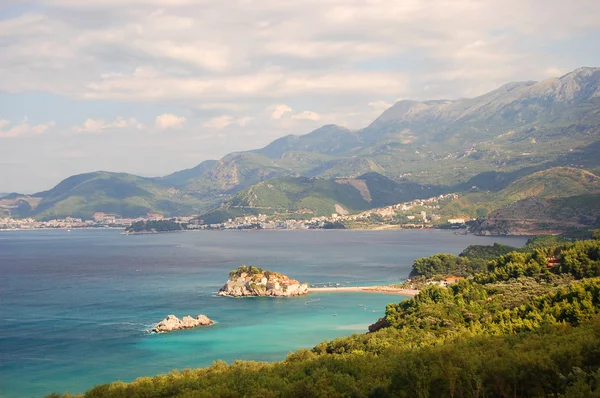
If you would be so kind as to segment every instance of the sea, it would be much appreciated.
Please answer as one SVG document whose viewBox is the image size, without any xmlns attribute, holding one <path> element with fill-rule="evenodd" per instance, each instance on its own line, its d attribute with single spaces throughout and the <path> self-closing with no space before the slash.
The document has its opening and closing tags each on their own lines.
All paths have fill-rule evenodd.
<svg viewBox="0 0 600 398">
<path fill-rule="evenodd" d="M 215 294 L 228 278 L 229 271 L 245 264 L 273 270 L 316 286 L 363 286 L 400 283 L 407 278 L 414 259 L 441 252 L 458 254 L 468 245 L 501 243 L 516 246 L 524 245 L 526 237 L 481 237 L 438 230 L 360 231 L 206 231 L 126 236 L 109 229 L 0 231 L 0 397 L 41 397 L 53 392 L 80 393 L 98 384 L 119 380 L 128 382 L 140 377 L 167 373 L 172 370 L 209 366 L 215 360 L 280 361 L 294 350 L 313 347 L 320 342 L 367 331 L 367 327 L 384 314 L 386 304 L 408 298 L 404 296 L 376 293 L 322 292 L 294 298 L 239 298 L 219 297 Z M 179 316 L 205 314 L 217 322 L 211 326 L 163 334 L 151 334 L 146 331 L 169 314 Z"/>
</svg>

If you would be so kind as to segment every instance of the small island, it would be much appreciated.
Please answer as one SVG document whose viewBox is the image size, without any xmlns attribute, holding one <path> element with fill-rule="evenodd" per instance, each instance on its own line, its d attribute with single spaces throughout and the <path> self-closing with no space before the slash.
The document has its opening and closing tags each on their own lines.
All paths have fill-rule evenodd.
<svg viewBox="0 0 600 398">
<path fill-rule="evenodd" d="M 159 220 L 155 221 L 139 221 L 132 224 L 121 233 L 127 235 L 138 234 L 150 234 L 155 233 L 174 232 L 184 230 L 183 225 L 177 222 L 170 220 Z"/>
<path fill-rule="evenodd" d="M 190 316 L 186 316 L 181 319 L 177 318 L 176 316 L 171 314 L 157 324 L 151 329 L 147 332 L 159 333 L 163 333 L 186 329 L 189 329 L 201 326 L 207 326 L 215 323 L 209 318 L 205 315 L 201 314 L 194 318 Z"/>
<path fill-rule="evenodd" d="M 277 297 L 296 296 L 303 295 L 308 293 L 308 284 L 300 282 L 282 274 L 252 266 L 247 266 L 243 265 L 229 273 L 230 278 L 223 287 L 219 290 L 218 295 L 223 296 L 241 297 L 246 296 L 272 296 Z"/>
</svg>

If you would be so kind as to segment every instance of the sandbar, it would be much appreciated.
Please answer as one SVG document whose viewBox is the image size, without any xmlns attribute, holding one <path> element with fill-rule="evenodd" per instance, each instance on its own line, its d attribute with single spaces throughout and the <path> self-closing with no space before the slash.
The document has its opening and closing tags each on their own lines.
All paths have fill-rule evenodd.
<svg viewBox="0 0 600 398">
<path fill-rule="evenodd" d="M 309 293 L 314 292 L 314 293 L 323 292 L 374 292 L 392 294 L 397 294 L 409 296 L 415 296 L 419 294 L 419 290 L 411 289 L 406 289 L 396 288 L 388 286 L 369 286 L 351 287 L 342 286 L 338 287 L 310 287 L 308 290 Z"/>
</svg>

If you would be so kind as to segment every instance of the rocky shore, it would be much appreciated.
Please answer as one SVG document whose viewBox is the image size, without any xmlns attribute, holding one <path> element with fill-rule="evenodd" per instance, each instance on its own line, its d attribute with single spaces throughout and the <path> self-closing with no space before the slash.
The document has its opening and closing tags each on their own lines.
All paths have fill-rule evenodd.
<svg viewBox="0 0 600 398">
<path fill-rule="evenodd" d="M 218 296 L 230 296 L 234 297 L 253 296 L 272 296 L 277 297 L 296 296 L 303 295 L 308 293 L 308 284 L 292 279 L 285 275 L 267 270 L 251 266 L 242 266 L 235 270 L 230 272 L 230 278 L 218 292 Z"/>
<path fill-rule="evenodd" d="M 205 315 L 201 314 L 194 318 L 190 316 L 186 316 L 181 319 L 177 318 L 176 316 L 171 314 L 164 319 L 153 327 L 149 332 L 160 333 L 170 332 L 179 330 L 195 328 L 201 326 L 207 326 L 215 323 Z"/>
</svg>

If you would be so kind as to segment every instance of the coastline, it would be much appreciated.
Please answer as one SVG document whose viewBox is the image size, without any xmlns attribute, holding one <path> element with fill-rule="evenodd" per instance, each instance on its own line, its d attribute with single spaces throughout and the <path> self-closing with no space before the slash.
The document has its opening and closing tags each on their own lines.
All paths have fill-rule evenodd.
<svg viewBox="0 0 600 398">
<path fill-rule="evenodd" d="M 396 294 L 410 296 L 415 296 L 419 294 L 419 290 L 413 289 L 405 289 L 397 288 L 386 286 L 361 286 L 357 287 L 312 287 L 308 289 L 308 293 L 331 292 L 368 292 L 390 294 Z"/>
</svg>

